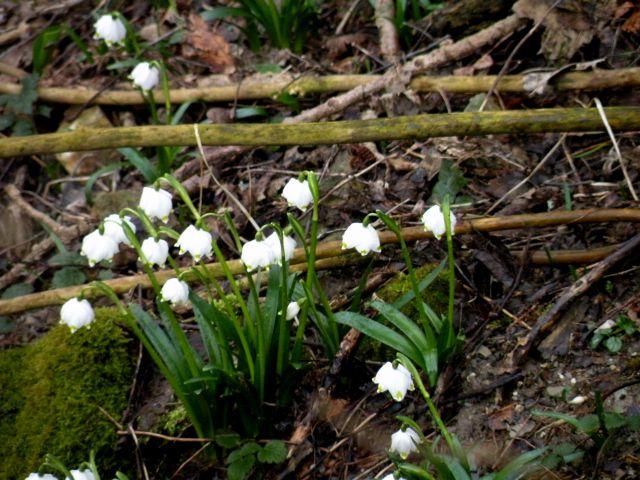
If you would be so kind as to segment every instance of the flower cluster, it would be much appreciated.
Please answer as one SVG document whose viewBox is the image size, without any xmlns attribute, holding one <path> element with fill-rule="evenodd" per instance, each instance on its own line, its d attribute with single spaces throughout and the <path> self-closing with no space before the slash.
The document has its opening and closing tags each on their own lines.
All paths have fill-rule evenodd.
<svg viewBox="0 0 640 480">
<path fill-rule="evenodd" d="M 386 362 L 378 371 L 372 381 L 378 385 L 378 394 L 387 390 L 396 401 L 402 401 L 406 395 L 408 390 L 414 390 L 414 385 L 411 374 L 401 363 L 395 366 L 390 362 Z"/>
<path fill-rule="evenodd" d="M 281 243 L 278 233 L 274 232 L 263 240 L 254 239 L 244 244 L 242 248 L 241 260 L 250 272 L 259 268 L 264 268 L 276 264 L 282 264 L 283 258 L 285 262 L 292 258 L 296 246 L 296 242 L 294 238 L 287 235 L 283 235 Z M 284 257 L 281 256 L 284 250 Z"/>
</svg>

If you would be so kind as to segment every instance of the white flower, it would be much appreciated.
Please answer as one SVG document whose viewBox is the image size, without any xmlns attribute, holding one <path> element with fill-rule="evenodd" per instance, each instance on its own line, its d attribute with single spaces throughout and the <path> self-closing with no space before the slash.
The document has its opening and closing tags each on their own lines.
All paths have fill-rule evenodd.
<svg viewBox="0 0 640 480">
<path fill-rule="evenodd" d="M 42 475 L 41 475 L 37 473 L 32 473 L 24 480 L 58 480 L 57 477 L 53 476 L 52 474 L 46 473 Z"/>
<path fill-rule="evenodd" d="M 63 304 L 60 313 L 60 323 L 68 325 L 72 334 L 78 329 L 88 325 L 93 322 L 95 315 L 91 304 L 85 299 L 80 300 L 75 297 L 73 297 Z"/>
<path fill-rule="evenodd" d="M 122 224 L 123 220 L 135 234 L 136 228 L 129 216 L 125 216 L 122 218 L 117 214 L 111 214 L 104 219 L 104 234 L 114 240 L 117 244 L 122 242 L 131 247 L 131 243 L 125 233 Z"/>
<path fill-rule="evenodd" d="M 78 470 L 71 470 L 70 472 L 73 480 L 96 480 L 95 476 L 94 475 L 91 470 L 87 469 L 86 469 L 82 471 Z M 68 477 L 67 476 L 65 480 L 72 480 Z"/>
<path fill-rule="evenodd" d="M 342 250 L 346 249 L 355 248 L 362 256 L 366 255 L 371 251 L 380 252 L 380 242 L 378 234 L 371 224 L 367 225 L 366 227 L 361 223 L 352 223 L 345 231 L 342 238 Z"/>
<path fill-rule="evenodd" d="M 141 249 L 149 265 L 156 264 L 162 268 L 165 265 L 168 255 L 169 248 L 168 243 L 164 240 L 160 238 L 157 242 L 153 237 L 149 237 L 142 242 Z"/>
<path fill-rule="evenodd" d="M 255 239 L 243 244 L 241 255 L 241 260 L 245 265 L 249 271 L 255 270 L 255 269 L 268 266 L 276 262 L 278 257 L 274 256 L 274 252 L 267 242 L 266 240 L 255 240 Z"/>
<path fill-rule="evenodd" d="M 586 397 L 579 395 L 569 401 L 568 403 L 574 405 L 580 405 L 586 401 Z"/>
<path fill-rule="evenodd" d="M 101 234 L 99 230 L 95 230 L 83 238 L 81 249 L 80 253 L 88 258 L 89 265 L 93 266 L 97 263 L 103 260 L 110 260 L 119 250 L 118 245 L 112 238 L 105 234 Z"/>
<path fill-rule="evenodd" d="M 594 333 L 598 333 L 610 330 L 614 328 L 616 324 L 612 319 L 607 319 L 604 323 L 594 330 Z"/>
<path fill-rule="evenodd" d="M 155 218 L 160 218 L 165 224 L 167 221 L 172 208 L 172 196 L 170 192 L 162 189 L 156 189 L 152 187 L 144 187 L 142 193 L 140 200 L 139 205 L 151 220 Z"/>
<path fill-rule="evenodd" d="M 290 302 L 287 307 L 286 314 L 286 320 L 290 320 L 295 319 L 300 311 L 300 307 L 298 303 L 296 302 Z"/>
<path fill-rule="evenodd" d="M 189 293 L 188 285 L 183 281 L 176 278 L 170 278 L 163 286 L 161 292 L 161 298 L 165 301 L 170 302 L 174 305 L 187 302 Z"/>
<path fill-rule="evenodd" d="M 134 85 L 145 91 L 148 91 L 156 87 L 159 82 L 159 73 L 160 75 L 159 68 L 147 62 L 142 62 L 137 64 L 135 68 L 132 71 L 129 77 L 133 81 Z"/>
<path fill-rule="evenodd" d="M 422 217 L 422 221 L 425 231 L 431 231 L 438 240 L 446 231 L 444 216 L 439 205 L 435 205 L 426 210 Z M 450 210 L 450 220 L 452 236 L 454 233 L 454 229 L 457 222 L 456 218 Z"/>
<path fill-rule="evenodd" d="M 281 244 L 277 233 L 275 231 L 264 240 L 264 241 L 271 250 L 274 261 L 273 263 L 277 263 L 281 264 L 281 254 L 282 256 L 281 246 L 284 245 L 284 257 L 285 261 L 290 260 L 293 256 L 296 245 L 295 239 L 291 236 L 283 235 L 283 241 Z"/>
<path fill-rule="evenodd" d="M 296 178 L 291 178 L 285 186 L 282 192 L 282 196 L 287 200 L 289 206 L 294 206 L 303 211 L 313 202 L 313 198 L 307 179 L 301 182 Z"/>
<path fill-rule="evenodd" d="M 180 248 L 179 253 L 182 254 L 189 252 L 197 263 L 201 257 L 210 255 L 212 250 L 212 237 L 210 233 L 204 230 L 196 228 L 194 225 L 190 225 L 180 236 L 175 245 Z"/>
<path fill-rule="evenodd" d="M 405 478 L 401 476 L 396 478 L 393 473 L 391 474 L 389 474 L 382 478 L 382 480 L 406 480 Z"/>
<path fill-rule="evenodd" d="M 378 393 L 388 391 L 396 401 L 402 401 L 408 390 L 414 390 L 414 386 L 411 374 L 402 364 L 398 364 L 395 369 L 391 362 L 386 362 L 378 371 L 372 381 L 378 385 Z"/>
<path fill-rule="evenodd" d="M 94 38 L 104 40 L 107 45 L 118 44 L 123 44 L 126 36 L 126 27 L 120 18 L 115 17 L 111 14 L 102 15 L 95 23 L 94 26 L 95 31 Z"/>
<path fill-rule="evenodd" d="M 422 443 L 420 435 L 414 430 L 410 428 L 406 428 L 404 431 L 400 430 L 391 435 L 391 442 L 390 451 L 398 453 L 404 461 L 413 451 L 417 451 L 417 445 Z"/>
</svg>

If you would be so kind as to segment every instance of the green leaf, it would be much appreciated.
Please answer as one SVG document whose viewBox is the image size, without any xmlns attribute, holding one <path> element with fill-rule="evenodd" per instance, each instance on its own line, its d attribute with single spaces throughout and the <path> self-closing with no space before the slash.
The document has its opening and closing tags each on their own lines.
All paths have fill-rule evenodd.
<svg viewBox="0 0 640 480">
<path fill-rule="evenodd" d="M 46 28 L 39 33 L 33 42 L 32 51 L 32 59 L 33 69 L 37 74 L 41 74 L 48 63 L 50 59 L 52 47 L 58 43 L 63 28 L 59 25 L 54 25 Z"/>
<path fill-rule="evenodd" d="M 210 21 L 219 19 L 227 17 L 245 17 L 250 16 L 248 12 L 241 8 L 223 7 L 217 7 L 210 10 L 203 11 L 200 15 L 205 21 Z"/>
<path fill-rule="evenodd" d="M 149 159 L 136 150 L 135 149 L 126 147 L 117 149 L 119 153 L 120 153 L 144 176 L 148 183 L 153 183 L 160 175 L 156 168 Z"/>
<path fill-rule="evenodd" d="M 600 423 L 597 415 L 591 414 L 580 418 L 577 422 L 577 428 L 587 434 L 590 435 L 598 431 L 600 427 Z"/>
<path fill-rule="evenodd" d="M 215 442 L 220 446 L 226 449 L 230 449 L 238 446 L 241 442 L 241 438 L 238 434 L 234 433 L 218 433 L 215 437 Z"/>
<path fill-rule="evenodd" d="M 85 266 L 87 263 L 86 257 L 76 252 L 64 251 L 55 254 L 48 259 L 48 265 L 53 266 Z"/>
<path fill-rule="evenodd" d="M 14 298 L 26 295 L 33 293 L 34 288 L 31 284 L 25 283 L 16 283 L 4 290 L 0 296 L 1 299 L 5 300 Z"/>
<path fill-rule="evenodd" d="M 226 463 L 229 464 L 233 463 L 240 459 L 250 455 L 252 456 L 256 453 L 261 450 L 261 446 L 254 442 L 247 442 L 239 448 L 230 453 L 226 460 Z"/>
<path fill-rule="evenodd" d="M 531 472 L 533 470 L 540 468 L 539 462 L 534 462 L 548 449 L 544 447 L 527 452 L 517 457 L 506 465 L 498 472 L 494 478 L 494 480 L 515 480 L 520 478 L 527 473 Z"/>
<path fill-rule="evenodd" d="M 621 339 L 617 336 L 609 336 L 605 341 L 605 347 L 612 353 L 616 353 L 620 351 L 622 347 L 622 343 Z"/>
<path fill-rule="evenodd" d="M 441 204 L 444 200 L 445 196 L 448 194 L 452 203 L 456 196 L 465 185 L 467 182 L 460 170 L 450 161 L 444 160 L 442 163 L 437 182 L 433 188 L 430 200 L 433 203 Z"/>
<path fill-rule="evenodd" d="M 101 168 L 96 171 L 90 176 L 85 184 L 84 191 L 85 199 L 88 205 L 93 205 L 92 188 L 96 181 L 104 175 L 111 172 L 120 169 L 128 164 L 121 162 L 107 165 Z"/>
<path fill-rule="evenodd" d="M 287 450 L 284 442 L 277 440 L 270 441 L 258 452 L 257 457 L 258 461 L 262 463 L 268 463 L 275 464 L 280 463 L 285 461 L 287 456 Z"/>
<path fill-rule="evenodd" d="M 636 432 L 640 431 L 640 415 L 632 415 L 627 418 L 627 424 L 629 429 L 635 432 Z"/>
<path fill-rule="evenodd" d="M 405 337 L 388 327 L 358 313 L 346 311 L 336 312 L 334 316 L 336 322 L 355 328 L 368 336 L 377 340 L 403 354 L 426 370 L 421 352 L 416 349 L 414 344 Z"/>
<path fill-rule="evenodd" d="M 260 116 L 264 117 L 268 116 L 268 112 L 266 108 L 260 107 L 246 107 L 244 108 L 239 108 L 235 110 L 235 119 L 241 119 L 248 118 L 256 116 Z"/>
<path fill-rule="evenodd" d="M 62 288 L 85 283 L 86 279 L 86 276 L 80 268 L 76 267 L 65 267 L 57 271 L 56 271 L 52 279 L 51 286 L 54 288 Z"/>
<path fill-rule="evenodd" d="M 618 429 L 627 425 L 627 418 L 619 413 L 611 411 L 607 411 L 609 412 L 604 412 L 604 421 L 606 429 L 611 431 L 612 430 Z"/>
<path fill-rule="evenodd" d="M 436 345 L 429 345 L 423 331 L 408 317 L 392 305 L 381 301 L 373 301 L 369 305 L 378 311 L 385 318 L 394 325 L 413 343 L 417 350 L 423 353 L 436 348 Z"/>
<path fill-rule="evenodd" d="M 257 73 L 280 73 L 284 70 L 277 64 L 255 64 L 253 66 Z"/>
<path fill-rule="evenodd" d="M 240 458 L 232 463 L 228 465 L 227 476 L 228 480 L 244 480 L 248 475 L 255 463 L 256 459 L 254 455 L 249 455 Z"/>
</svg>

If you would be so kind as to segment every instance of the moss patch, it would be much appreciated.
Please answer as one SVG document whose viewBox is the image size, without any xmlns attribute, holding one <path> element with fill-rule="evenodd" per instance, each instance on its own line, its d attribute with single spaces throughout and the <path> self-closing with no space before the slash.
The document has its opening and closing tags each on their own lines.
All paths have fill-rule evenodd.
<svg viewBox="0 0 640 480">
<path fill-rule="evenodd" d="M 115 418 L 119 418 L 126 407 L 134 360 L 128 352 L 128 335 L 116 324 L 117 314 L 116 309 L 96 309 L 96 319 L 90 329 L 82 328 L 72 335 L 64 324 L 57 326 L 32 344 L 0 352 L 0 446 L 0 479 L 24 478 L 39 467 L 47 453 L 55 455 L 71 468 L 75 468 L 83 461 L 88 460 L 90 451 L 95 449 L 100 469 L 106 473 L 122 466 L 117 464 L 113 453 L 117 437 L 114 427 L 98 408 L 102 407 Z"/>
</svg>

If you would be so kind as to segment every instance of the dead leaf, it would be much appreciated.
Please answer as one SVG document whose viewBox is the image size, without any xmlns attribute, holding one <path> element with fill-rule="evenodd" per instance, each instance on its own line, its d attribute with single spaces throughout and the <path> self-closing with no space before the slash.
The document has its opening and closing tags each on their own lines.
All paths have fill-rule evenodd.
<svg viewBox="0 0 640 480">
<path fill-rule="evenodd" d="M 189 19 L 189 27 L 186 41 L 183 47 L 183 54 L 189 58 L 195 58 L 209 65 L 213 72 L 221 73 L 231 73 L 235 70 L 234 61 L 230 54 L 230 47 L 223 37 L 210 30 L 210 26 L 198 14 L 190 14 Z"/>
<path fill-rule="evenodd" d="M 624 31 L 630 33 L 637 33 L 640 29 L 640 10 L 635 10 L 632 14 L 624 23 L 621 28 Z"/>
<path fill-rule="evenodd" d="M 613 17 L 614 20 L 617 20 L 623 17 L 630 11 L 635 8 L 634 7 L 634 3 L 630 1 L 626 1 L 615 10 Z"/>
</svg>

